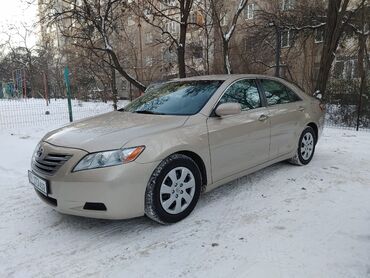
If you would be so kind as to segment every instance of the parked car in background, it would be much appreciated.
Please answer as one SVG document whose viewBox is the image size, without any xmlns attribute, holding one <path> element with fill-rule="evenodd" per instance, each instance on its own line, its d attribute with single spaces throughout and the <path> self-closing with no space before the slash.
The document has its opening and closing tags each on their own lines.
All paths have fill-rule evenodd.
<svg viewBox="0 0 370 278">
<path fill-rule="evenodd" d="M 324 113 L 320 101 L 306 94 L 302 90 L 282 79 L 259 75 L 214 75 L 173 80 L 160 84 L 129 104 L 123 109 L 76 122 L 46 134 L 36 148 L 32 160 L 29 178 L 39 196 L 58 211 L 63 213 L 96 218 L 123 219 L 145 215 L 161 223 L 176 222 L 188 216 L 195 207 L 201 193 L 280 161 L 288 160 L 299 165 L 309 164 L 314 154 L 316 143 L 320 137 L 323 126 Z"/>
</svg>

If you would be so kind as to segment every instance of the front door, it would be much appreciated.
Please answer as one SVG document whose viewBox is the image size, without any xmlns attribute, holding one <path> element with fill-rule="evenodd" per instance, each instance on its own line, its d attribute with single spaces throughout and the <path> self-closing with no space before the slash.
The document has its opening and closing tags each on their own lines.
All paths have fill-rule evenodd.
<svg viewBox="0 0 370 278">
<path fill-rule="evenodd" d="M 228 87 L 219 101 L 219 104 L 223 103 L 234 102 L 241 104 L 242 110 L 240 114 L 221 117 L 209 117 L 207 121 L 212 168 L 213 181 L 216 182 L 222 179 L 267 161 L 269 156 L 270 132 L 270 123 L 267 108 L 262 105 L 262 99 L 255 80 L 251 79 L 243 79 L 237 81 Z"/>
</svg>

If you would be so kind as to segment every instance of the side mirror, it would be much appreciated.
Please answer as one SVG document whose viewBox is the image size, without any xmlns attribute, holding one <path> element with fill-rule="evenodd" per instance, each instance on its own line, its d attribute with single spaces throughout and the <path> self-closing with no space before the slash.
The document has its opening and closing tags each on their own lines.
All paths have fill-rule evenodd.
<svg viewBox="0 0 370 278">
<path fill-rule="evenodd" d="M 238 103 L 224 103 L 222 104 L 221 104 L 216 108 L 215 113 L 218 116 L 223 117 L 221 116 L 233 115 L 241 113 L 241 105 Z"/>
</svg>

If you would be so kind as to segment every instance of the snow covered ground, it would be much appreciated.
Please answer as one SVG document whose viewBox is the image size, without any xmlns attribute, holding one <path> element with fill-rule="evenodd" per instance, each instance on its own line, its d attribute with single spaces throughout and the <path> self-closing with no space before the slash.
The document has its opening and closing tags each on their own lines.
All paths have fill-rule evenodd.
<svg viewBox="0 0 370 278">
<path fill-rule="evenodd" d="M 161 226 L 144 217 L 125 221 L 111 221 L 81 218 L 59 214 L 39 200 L 27 179 L 30 157 L 37 142 L 52 125 L 42 127 L 22 129 L 22 133 L 4 128 L 0 132 L 0 277 L 225 277 L 370 277 L 370 133 L 330 129 L 325 129 L 314 158 L 308 166 L 299 167 L 284 163 L 280 163 L 228 184 L 202 196 L 194 212 L 182 222 L 168 226 Z"/>
</svg>

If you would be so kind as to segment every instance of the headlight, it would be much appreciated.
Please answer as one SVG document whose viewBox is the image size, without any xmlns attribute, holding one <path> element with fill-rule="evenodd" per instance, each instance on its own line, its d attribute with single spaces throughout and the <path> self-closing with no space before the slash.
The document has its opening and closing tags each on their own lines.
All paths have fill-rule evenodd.
<svg viewBox="0 0 370 278">
<path fill-rule="evenodd" d="M 87 155 L 74 167 L 73 172 L 90 169 L 100 168 L 112 166 L 119 165 L 133 161 L 140 155 L 145 148 L 145 146 L 139 146 L 135 147 L 116 150 L 101 152 L 89 154 Z"/>
<path fill-rule="evenodd" d="M 33 154 L 32 155 L 32 159 L 34 160 L 36 156 L 36 154 L 39 150 L 41 146 L 41 140 L 37 145 L 35 149 L 34 150 Z"/>
</svg>

